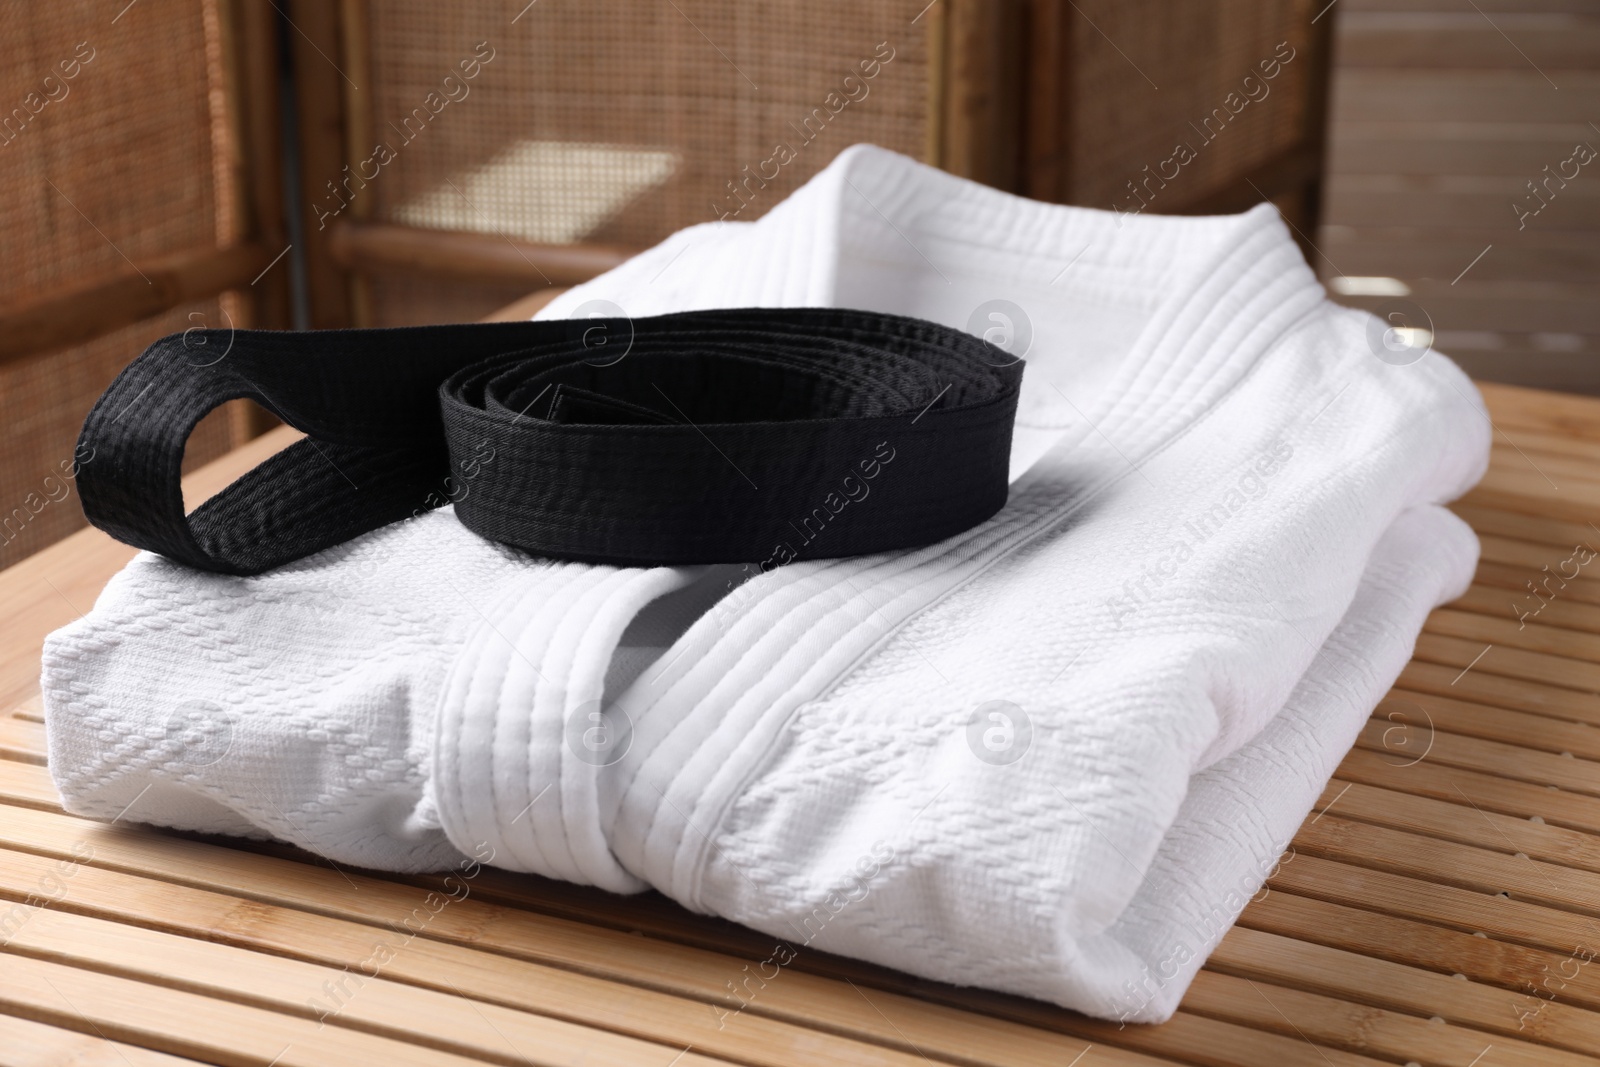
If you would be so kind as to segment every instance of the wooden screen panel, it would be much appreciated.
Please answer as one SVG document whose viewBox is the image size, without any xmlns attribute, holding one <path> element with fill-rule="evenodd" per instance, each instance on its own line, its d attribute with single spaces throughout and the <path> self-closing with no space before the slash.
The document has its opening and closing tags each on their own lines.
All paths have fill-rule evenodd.
<svg viewBox="0 0 1600 1067">
<path fill-rule="evenodd" d="M 544 243 L 595 241 L 647 246 L 684 226 L 721 217 L 757 218 L 853 142 L 867 140 L 919 157 L 925 149 L 926 35 L 910 21 L 922 4 L 909 0 L 867 6 L 842 2 L 753 4 L 729 0 L 694 0 L 674 6 L 645 1 L 605 5 L 534 5 L 512 25 L 505 4 L 480 2 L 445 7 L 420 0 L 376 0 L 369 6 L 375 137 L 392 145 L 398 157 L 372 189 L 375 218 L 450 229 L 493 230 Z M 418 135 L 415 111 L 463 61 L 480 60 L 478 77 L 461 83 L 471 94 L 447 104 Z M 834 115 L 826 102 L 831 93 L 844 100 L 847 74 L 863 87 Z M 761 169 L 780 142 L 794 147 L 796 158 L 787 164 Z M 859 63 L 871 62 L 878 76 L 861 80 Z"/>
<path fill-rule="evenodd" d="M 556 245 L 579 243 L 643 248 L 695 222 L 757 219 L 854 142 L 869 141 L 920 158 L 926 155 L 929 135 L 929 50 L 923 0 L 864 5 L 843 2 L 755 4 L 725 0 L 574 5 L 433 4 L 415 0 L 372 0 L 344 5 L 346 71 L 361 91 L 349 92 L 346 153 L 355 177 L 341 170 L 313 184 L 312 227 L 363 221 Z M 406 288 L 377 281 L 370 286 L 372 321 L 410 321 L 416 309 L 404 306 Z M 439 313 L 470 319 L 483 311 L 480 298 Z"/>
<path fill-rule="evenodd" d="M 1188 4 L 1102 0 L 1033 0 L 1026 13 L 1031 61 L 1024 103 L 1021 191 L 1033 197 L 1126 212 L 1182 213 L 1239 211 L 1264 199 L 1281 200 L 1293 222 L 1303 227 L 1316 212 L 1315 185 L 1321 162 L 1327 53 L 1326 23 L 1316 17 L 1325 4 L 1311 1 L 1217 0 Z"/>
<path fill-rule="evenodd" d="M 537 284 L 521 280 L 507 281 L 473 281 L 403 273 L 385 273 L 367 279 L 372 310 L 371 325 L 384 327 L 418 325 L 450 321 L 476 321 L 525 296 Z"/>
<path fill-rule="evenodd" d="M 110 4 L 11 5 L 0 19 L 0 229 L 12 253 L 0 257 L 0 287 L 6 305 L 30 303 L 37 296 L 128 271 L 129 265 L 200 247 L 215 247 L 236 237 L 237 211 L 230 184 L 218 181 L 218 169 L 227 167 L 227 121 L 221 100 L 221 40 L 215 4 L 202 0 L 154 0 L 118 13 Z"/>
<path fill-rule="evenodd" d="M 10 364 L 0 371 L 0 407 L 6 414 L 0 425 L 0 462 L 5 494 L 0 500 L 0 568 L 10 565 L 86 525 L 71 473 L 78 434 L 87 411 L 122 366 L 160 336 L 198 326 L 223 328 L 243 317 L 240 302 L 229 293 L 218 299 L 196 302 L 65 351 Z M 223 408 L 204 418 L 185 445 L 184 470 L 189 470 L 227 452 L 241 435 L 235 410 Z"/>
<path fill-rule="evenodd" d="M 481 2 L 444 8 L 414 0 L 343 0 L 339 22 L 313 34 L 345 64 L 311 66 L 325 104 L 331 80 L 342 77 L 343 119 L 317 118 L 303 142 L 314 149 L 342 122 L 345 155 L 324 161 L 306 190 L 312 243 L 328 232 L 328 262 L 355 273 L 350 302 L 357 321 L 395 323 L 435 317 L 472 318 L 491 302 L 483 286 L 457 285 L 461 305 L 441 289 L 423 306 L 406 300 L 412 288 L 382 276 L 411 273 L 510 278 L 513 265 L 530 285 L 563 285 L 589 275 L 541 278 L 549 250 L 575 247 L 640 248 L 694 222 L 756 219 L 853 142 L 871 141 L 994 186 L 1051 201 L 1117 209 L 1188 213 L 1238 211 L 1267 198 L 1283 205 L 1302 233 L 1312 229 L 1321 159 L 1327 41 L 1311 1 L 1217 0 L 1186 6 L 1104 0 L 953 0 L 862 5 L 696 0 L 681 4 L 528 5 L 511 14 Z M 478 234 L 486 243 L 440 247 L 432 263 L 409 252 L 417 233 Z M 1193 157 L 1171 162 L 1180 143 Z"/>
<path fill-rule="evenodd" d="M 1360 292 L 1382 278 L 1391 290 L 1404 286 L 1414 319 L 1433 328 L 1434 345 L 1477 377 L 1600 394 L 1600 197 L 1593 176 L 1600 162 L 1580 162 L 1600 150 L 1600 73 L 1600 5 L 1578 0 L 1478 0 L 1477 9 L 1427 0 L 1341 0 L 1325 226 L 1318 241 L 1330 257 L 1321 267 L 1341 300 L 1383 313 L 1396 298 Z"/>
<path fill-rule="evenodd" d="M 61 499 L 61 464 L 70 464 L 79 428 L 90 405 L 125 363 L 159 335 L 197 325 L 244 324 L 244 304 L 208 299 L 181 303 L 175 310 L 115 329 L 174 303 L 172 281 L 153 266 L 191 255 L 206 256 L 241 239 L 251 211 L 237 193 L 242 158 L 226 67 L 229 10 L 215 0 L 151 0 L 126 7 L 96 4 L 12 5 L 0 17 L 0 231 L 6 246 L 0 261 L 0 311 L 8 312 L 8 341 L 17 340 L 22 322 L 47 340 L 0 363 L 0 566 L 8 565 L 84 524 L 75 493 Z M 187 457 L 201 463 L 223 452 L 236 437 L 228 412 L 208 417 L 191 440 Z M 128 297 L 124 313 L 102 297 L 78 306 L 65 294 L 123 283 Z M 48 343 L 64 330 L 79 337 L 104 335 L 82 344 Z M 107 325 L 78 330 L 89 317 Z M 28 309 L 50 308 L 42 319 Z"/>
</svg>

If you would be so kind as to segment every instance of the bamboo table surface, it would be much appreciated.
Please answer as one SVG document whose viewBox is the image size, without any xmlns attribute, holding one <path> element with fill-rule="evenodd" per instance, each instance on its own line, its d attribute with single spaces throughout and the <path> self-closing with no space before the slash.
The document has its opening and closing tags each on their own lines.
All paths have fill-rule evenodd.
<svg viewBox="0 0 1600 1067">
<path fill-rule="evenodd" d="M 0 1009 L 0 1067 L 68 1064 L 419 1065 L 964 1064 L 1105 1067 L 1431 1064 L 1465 1067 L 1600 1065 L 1600 841 L 1600 570 L 1583 568 L 1600 534 L 1600 400 L 1485 385 L 1497 432 L 1489 475 L 1456 509 L 1482 535 L 1483 557 L 1471 592 L 1432 614 L 1411 661 L 1294 840 L 1292 853 L 1212 957 L 1169 1024 L 1120 1028 L 1027 1000 L 956 989 L 806 951 L 737 1011 L 728 989 L 771 951 L 771 938 L 685 912 L 657 895 L 628 898 L 485 869 L 441 908 L 438 878 L 358 873 L 283 847 L 94 822 L 63 814 L 46 768 L 36 673 L 42 636 L 84 611 L 131 550 L 87 529 L 0 574 L 6 633 L 0 652 Z M 186 483 L 190 501 L 201 499 L 293 436 L 281 428 L 197 473 Z"/>
</svg>

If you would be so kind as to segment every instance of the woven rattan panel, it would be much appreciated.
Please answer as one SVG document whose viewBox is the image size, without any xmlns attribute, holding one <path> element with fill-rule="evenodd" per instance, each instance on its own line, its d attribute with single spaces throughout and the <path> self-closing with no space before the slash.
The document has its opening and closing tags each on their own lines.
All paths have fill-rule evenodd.
<svg viewBox="0 0 1600 1067">
<path fill-rule="evenodd" d="M 484 282 L 460 281 L 421 275 L 396 275 L 375 275 L 368 280 L 373 316 L 372 325 L 382 327 L 421 325 L 445 322 L 469 322 L 476 321 L 528 294 L 529 286 L 523 282 Z"/>
<path fill-rule="evenodd" d="M 86 345 L 8 366 L 0 374 L 0 406 L 6 417 L 0 424 L 0 454 L 4 494 L 0 501 L 0 567 L 8 566 L 86 525 L 70 472 L 78 433 L 87 410 L 123 365 L 157 337 L 201 325 L 222 326 L 229 320 L 218 300 L 196 303 L 108 335 Z M 202 421 L 187 443 L 184 466 L 185 471 L 223 454 L 232 444 L 228 412 L 220 409 Z"/>
<path fill-rule="evenodd" d="M 195 248 L 212 247 L 233 237 L 237 221 L 220 162 L 226 159 L 219 30 L 214 3 L 197 0 L 144 0 L 136 5 L 89 3 L 7 4 L 0 17 L 0 302 L 20 306 L 135 269 L 132 264 Z M 198 323 L 222 325 L 221 306 L 210 300 L 82 345 L 0 367 L 0 565 L 8 565 L 84 524 L 75 494 L 59 500 L 59 463 L 70 461 L 83 414 L 120 368 L 154 337 Z M 228 446 L 227 421 L 219 415 L 200 427 L 188 451 L 192 462 L 213 458 Z"/>
<path fill-rule="evenodd" d="M 216 242 L 234 226 L 229 198 L 218 195 L 213 144 L 222 133 L 219 41 L 212 4 L 199 0 L 144 0 L 116 16 L 121 5 L 96 3 L 7 4 L 0 14 L 0 232 L 12 254 L 0 256 L 0 288 L 6 303 L 20 303 L 64 287 L 75 287 L 129 269 L 129 264 Z"/>
<path fill-rule="evenodd" d="M 1072 114 L 1067 127 L 1065 201 L 1099 207 L 1170 213 L 1227 185 L 1301 141 L 1308 125 L 1312 20 L 1327 0 L 1212 0 L 1195 3 L 1125 3 L 1118 0 L 1076 0 L 1070 62 L 1066 65 Z M 1137 200 L 1127 184 L 1165 173 L 1172 180 L 1141 185 Z M 1194 158 L 1177 153 L 1178 145 L 1188 146 Z"/>
<path fill-rule="evenodd" d="M 350 198 L 370 195 L 373 217 L 417 226 L 497 232 L 544 242 L 606 241 L 646 246 L 687 225 L 726 216 L 746 220 L 758 217 L 855 141 L 870 141 L 918 157 L 925 155 L 928 118 L 928 47 L 925 21 L 913 22 L 927 0 L 859 4 L 838 0 L 804 3 L 733 0 L 637 0 L 599 4 L 537 3 L 526 8 L 483 0 L 445 6 L 426 0 L 372 0 L 367 26 L 372 88 L 368 129 L 394 158 L 361 168 L 374 178 Z M 792 148 L 792 159 L 774 159 L 779 144 Z M 476 76 L 462 78 L 463 60 Z"/>
</svg>

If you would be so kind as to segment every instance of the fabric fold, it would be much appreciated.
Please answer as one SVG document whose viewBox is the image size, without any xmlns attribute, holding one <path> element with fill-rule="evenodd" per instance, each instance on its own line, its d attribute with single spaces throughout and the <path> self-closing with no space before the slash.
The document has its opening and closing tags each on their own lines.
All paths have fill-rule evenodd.
<svg viewBox="0 0 1600 1067">
<path fill-rule="evenodd" d="M 1437 352 L 1401 368 L 1368 349 L 1370 316 L 1331 305 L 1271 207 L 1218 218 L 1136 217 L 1028 202 L 859 145 L 757 222 L 698 225 L 550 303 L 543 317 L 745 306 L 843 306 L 921 317 L 988 336 L 1026 362 L 1006 507 L 976 528 L 920 549 L 784 563 L 778 547 L 806 531 L 774 530 L 774 566 L 625 569 L 543 561 L 476 540 L 445 509 L 251 580 L 198 575 L 146 554 L 113 581 L 90 616 L 50 637 L 43 670 L 52 766 L 70 811 L 200 829 L 270 833 L 347 862 L 405 871 L 440 868 L 491 843 L 498 865 L 627 893 L 653 886 L 684 905 L 760 928 L 793 948 L 817 947 L 938 979 L 1034 996 L 1103 1017 L 1148 1022 L 1168 1017 L 1201 962 L 1265 877 L 1363 721 L 1402 666 L 1428 609 L 1464 589 L 1477 557 L 1472 532 L 1441 507 L 1476 482 L 1487 462 L 1489 424 L 1472 383 Z M 897 477 L 894 435 L 869 460 L 877 480 Z M 172 717 L 184 698 L 214 703 L 224 717 Z"/>
</svg>

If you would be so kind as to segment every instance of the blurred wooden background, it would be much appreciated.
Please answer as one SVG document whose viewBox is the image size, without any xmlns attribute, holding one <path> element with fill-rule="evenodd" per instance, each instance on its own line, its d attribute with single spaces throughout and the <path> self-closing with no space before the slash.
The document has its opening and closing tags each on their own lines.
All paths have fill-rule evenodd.
<svg viewBox="0 0 1600 1067">
<path fill-rule="evenodd" d="M 1433 330 L 1435 345 L 1486 378 L 1600 393 L 1596 165 L 1566 179 L 1575 145 L 1600 140 L 1600 0 L 893 0 L 868 6 L 839 0 L 628 0 L 607 6 L 476 0 L 142 0 L 132 5 L 75 0 L 0 10 L 0 504 L 0 566 L 15 562 L 83 524 L 67 471 L 84 412 L 119 368 L 158 335 L 194 327 L 320 328 L 475 320 L 517 299 L 585 280 L 686 224 L 758 217 L 855 141 L 872 141 L 992 185 L 1048 201 L 1157 213 L 1233 212 L 1268 198 L 1280 207 L 1338 299 L 1384 312 L 1395 306 Z M 212 458 L 272 425 L 268 416 L 241 400 L 207 418 L 189 442 L 190 464 Z M 794 159 L 771 165 L 778 141 L 794 147 Z M 1540 209 L 1518 230 L 1517 200 Z"/>
<path fill-rule="evenodd" d="M 1372 279 L 1395 279 L 1433 322 L 1435 345 L 1482 379 L 1600 394 L 1600 157 L 1584 166 L 1573 159 L 1578 145 L 1600 152 L 1600 6 L 1586 0 L 1339 0 L 1326 197 L 1318 267 L 1339 298 L 1377 311 L 1397 301 L 1365 290 L 1397 288 Z M 1356 281 L 1339 286 L 1340 273 Z"/>
<path fill-rule="evenodd" d="M 1318 211 L 1330 19 L 1314 19 L 1322 0 L 1216 0 L 1176 6 L 1155 0 L 907 0 L 865 5 L 836 0 L 690 0 L 583 5 L 475 0 L 446 5 L 418 0 L 145 0 L 131 5 L 79 0 L 0 11 L 0 404 L 0 566 L 21 559 L 83 523 L 66 475 L 85 410 L 120 367 L 158 335 L 194 327 L 324 328 L 475 320 L 519 297 L 585 280 L 683 226 L 717 218 L 756 219 L 853 142 L 871 141 L 987 183 L 1047 200 L 1163 212 L 1231 212 L 1270 197 L 1309 235 Z M 208 418 L 189 442 L 189 461 L 207 460 L 269 427 L 268 416 L 241 400 Z M 1169 184 L 1152 174 L 1185 138 L 1201 149 Z M 1273 70 L 1261 103 L 1237 104 L 1264 66 Z M 1210 112 L 1225 131 L 1197 140 Z M 778 141 L 795 157 L 771 163 Z"/>
</svg>

